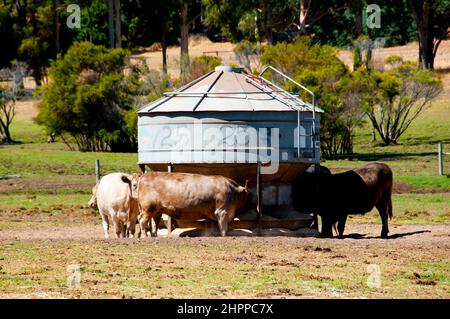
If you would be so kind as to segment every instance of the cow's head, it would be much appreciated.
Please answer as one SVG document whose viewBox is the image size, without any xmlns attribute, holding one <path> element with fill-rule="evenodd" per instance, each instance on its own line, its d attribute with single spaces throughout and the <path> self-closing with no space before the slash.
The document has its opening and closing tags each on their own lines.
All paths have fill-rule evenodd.
<svg viewBox="0 0 450 319">
<path fill-rule="evenodd" d="M 138 185 L 141 174 L 138 174 L 135 173 L 131 174 L 123 174 L 121 178 L 123 182 L 129 184 L 129 185 L 131 192 L 131 197 L 135 199 L 137 199 L 138 195 Z"/>
<path fill-rule="evenodd" d="M 92 196 L 88 203 L 89 207 L 94 208 L 97 206 L 97 199 L 96 192 L 97 194 L 98 182 L 92 189 Z"/>
</svg>

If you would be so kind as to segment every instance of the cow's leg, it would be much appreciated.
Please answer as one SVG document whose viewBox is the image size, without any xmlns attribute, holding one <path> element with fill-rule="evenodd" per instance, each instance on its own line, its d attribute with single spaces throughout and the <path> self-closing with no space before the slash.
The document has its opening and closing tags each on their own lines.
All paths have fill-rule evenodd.
<svg viewBox="0 0 450 319">
<path fill-rule="evenodd" d="M 121 221 L 117 218 L 114 218 L 113 225 L 114 225 L 114 229 L 116 236 L 116 238 L 120 238 L 122 233 Z"/>
<path fill-rule="evenodd" d="M 103 213 L 101 213 L 102 223 L 104 234 L 104 236 L 107 240 L 109 237 L 109 219 L 107 215 Z"/>
<path fill-rule="evenodd" d="M 162 213 L 158 212 L 156 213 L 154 213 L 153 216 L 150 221 L 150 229 L 151 237 L 157 237 L 157 231 L 158 231 L 161 219 Z M 170 235 L 169 233 L 168 235 Z"/>
<path fill-rule="evenodd" d="M 332 218 L 329 217 L 331 216 L 324 215 L 326 216 L 321 216 L 322 218 L 322 235 L 327 238 L 332 238 L 333 236 L 332 227 L 333 225 Z"/>
<path fill-rule="evenodd" d="M 141 238 L 142 236 L 142 230 L 141 221 L 143 214 L 139 214 L 137 217 L 137 221 L 139 225 L 138 234 L 137 233 L 137 238 Z"/>
<path fill-rule="evenodd" d="M 340 216 L 339 216 L 338 220 L 338 224 L 337 228 L 339 236 L 339 238 L 343 239 L 343 235 L 347 218 L 348 215 L 346 213 Z"/>
<path fill-rule="evenodd" d="M 388 202 L 382 201 L 376 205 L 378 211 L 380 215 L 382 222 L 382 226 L 381 237 L 383 238 L 387 238 L 388 236 L 389 231 L 388 224 L 389 210 L 392 210 L 392 204 L 390 198 Z"/>
<path fill-rule="evenodd" d="M 141 230 L 141 236 L 144 238 L 148 237 L 147 233 L 150 219 L 149 215 L 146 213 L 144 213 L 140 215 L 139 222 Z"/>
<path fill-rule="evenodd" d="M 215 214 L 216 217 L 218 222 L 219 230 L 220 232 L 222 237 L 225 237 L 227 232 L 228 226 L 227 211 L 224 209 L 216 209 Z"/>
<path fill-rule="evenodd" d="M 122 222 L 120 223 L 121 227 L 121 236 L 122 238 L 126 238 L 127 236 L 128 226 L 127 228 L 127 223 Z"/>
<path fill-rule="evenodd" d="M 129 214 L 130 217 L 127 223 L 127 225 L 128 237 L 133 238 L 135 237 L 136 227 L 137 218 L 137 214 L 131 215 L 133 214 Z"/>
<path fill-rule="evenodd" d="M 135 234 L 136 222 L 129 221 L 127 224 L 127 237 L 132 238 L 134 238 Z"/>
</svg>

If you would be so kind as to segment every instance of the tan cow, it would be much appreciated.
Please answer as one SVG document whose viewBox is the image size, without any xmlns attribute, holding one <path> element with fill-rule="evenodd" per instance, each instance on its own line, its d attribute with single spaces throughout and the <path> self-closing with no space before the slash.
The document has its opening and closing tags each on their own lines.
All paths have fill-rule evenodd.
<svg viewBox="0 0 450 319">
<path fill-rule="evenodd" d="M 140 222 L 142 234 L 146 238 L 150 218 L 154 218 L 157 226 L 163 213 L 177 219 L 206 219 L 217 221 L 221 235 L 225 237 L 228 227 L 228 223 L 232 221 L 237 213 L 245 206 L 248 193 L 247 187 L 239 186 L 234 180 L 221 176 L 208 176 L 195 174 L 179 173 L 151 172 L 130 179 L 128 175 L 123 175 L 122 180 L 130 185 L 133 197 L 137 199 L 140 210 L 141 218 Z"/>
<path fill-rule="evenodd" d="M 101 215 L 105 238 L 109 238 L 109 231 L 110 221 L 112 221 L 117 238 L 126 236 L 128 229 L 130 237 L 133 237 L 135 233 L 135 226 L 138 214 L 138 210 L 137 201 L 131 195 L 130 187 L 122 182 L 122 177 L 125 176 L 130 179 L 134 178 L 132 174 L 118 173 L 112 173 L 103 177 L 98 184 L 92 188 L 93 195 L 88 204 L 92 207 L 97 206 Z"/>
</svg>

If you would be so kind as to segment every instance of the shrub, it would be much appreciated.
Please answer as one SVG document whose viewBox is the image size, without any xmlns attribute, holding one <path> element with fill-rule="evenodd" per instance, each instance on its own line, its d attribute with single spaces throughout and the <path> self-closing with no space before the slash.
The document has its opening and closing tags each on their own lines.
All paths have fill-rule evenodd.
<svg viewBox="0 0 450 319">
<path fill-rule="evenodd" d="M 312 44 L 310 37 L 299 37 L 293 44 L 282 43 L 266 47 L 261 59 L 264 64 L 269 64 L 279 69 L 284 73 L 291 76 L 298 82 L 304 85 L 314 92 L 317 106 L 325 110 L 321 117 L 321 147 L 322 155 L 326 158 L 332 158 L 338 155 L 345 155 L 353 153 L 353 141 L 354 129 L 359 123 L 364 113 L 359 111 L 354 114 L 356 106 L 349 107 L 345 102 L 347 98 L 346 85 L 343 81 L 349 77 L 348 69 L 336 56 L 337 50 L 331 46 Z M 304 91 L 299 89 L 294 85 L 281 81 L 285 88 L 289 91 L 296 93 L 307 102 L 312 98 Z M 279 78 L 272 74 L 272 81 L 281 82 Z"/>
<path fill-rule="evenodd" d="M 97 46 L 89 42 L 81 42 L 73 45 L 64 56 L 58 55 L 57 59 L 51 63 L 49 72 L 50 80 L 48 85 L 42 89 L 43 99 L 39 107 L 39 113 L 36 119 L 37 123 L 44 125 L 48 132 L 61 136 L 64 141 L 68 141 L 68 136 L 75 142 L 79 150 L 86 151 L 131 151 L 137 149 L 136 140 L 125 115 L 133 108 L 133 86 L 127 81 L 123 71 L 127 57 L 127 51 L 120 49 L 108 49 L 103 46 Z"/>
<path fill-rule="evenodd" d="M 187 76 L 183 80 L 183 84 L 188 83 L 209 72 L 214 70 L 215 67 L 221 65 L 222 62 L 220 58 L 212 56 L 203 55 L 194 58 L 190 64 L 189 69 Z"/>
</svg>

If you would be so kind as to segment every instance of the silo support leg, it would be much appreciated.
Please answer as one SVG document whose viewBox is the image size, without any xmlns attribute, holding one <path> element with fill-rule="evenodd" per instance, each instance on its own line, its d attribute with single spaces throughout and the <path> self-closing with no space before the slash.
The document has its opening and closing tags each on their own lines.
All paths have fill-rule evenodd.
<svg viewBox="0 0 450 319">
<path fill-rule="evenodd" d="M 262 195 L 261 176 L 261 164 L 262 163 L 258 162 L 257 167 L 257 177 L 256 175 L 257 187 L 257 216 L 258 220 L 257 225 L 257 231 L 258 235 L 261 235 L 262 221 Z"/>
<path fill-rule="evenodd" d="M 168 235 L 169 237 L 173 229 L 173 226 L 171 216 L 166 216 L 168 217 L 167 222 L 167 227 Z M 168 173 L 172 173 L 173 171 L 173 164 L 171 163 L 169 163 L 167 169 Z"/>
</svg>

